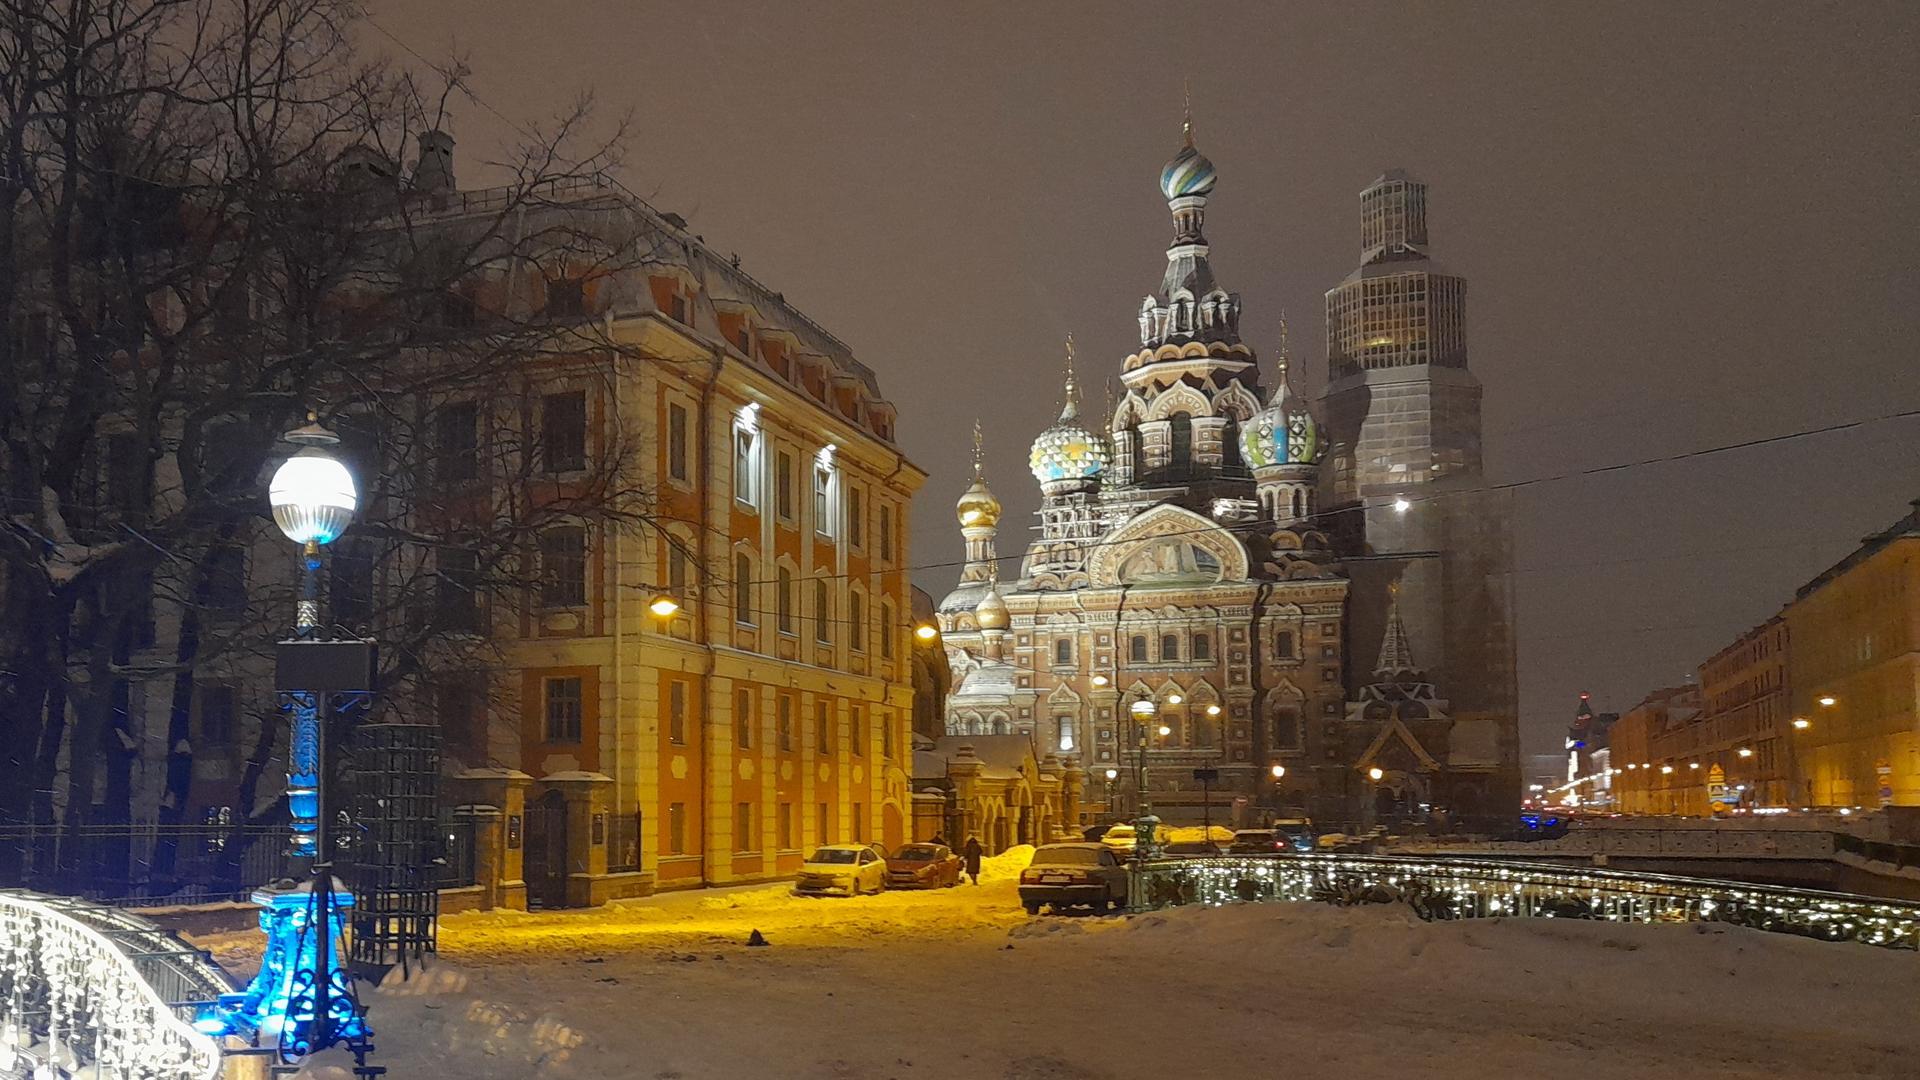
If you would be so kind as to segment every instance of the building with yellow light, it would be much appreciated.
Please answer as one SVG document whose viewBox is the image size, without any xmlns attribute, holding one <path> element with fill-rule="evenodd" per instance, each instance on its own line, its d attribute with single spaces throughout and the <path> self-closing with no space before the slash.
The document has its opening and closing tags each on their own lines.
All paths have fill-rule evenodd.
<svg viewBox="0 0 1920 1080">
<path fill-rule="evenodd" d="M 1793 745 L 1798 796 L 1806 806 L 1874 808 L 1890 805 L 1920 805 L 1920 500 L 1908 515 L 1871 537 L 1847 557 L 1799 589 L 1783 613 L 1792 641 L 1789 657 L 1790 738 Z"/>
</svg>

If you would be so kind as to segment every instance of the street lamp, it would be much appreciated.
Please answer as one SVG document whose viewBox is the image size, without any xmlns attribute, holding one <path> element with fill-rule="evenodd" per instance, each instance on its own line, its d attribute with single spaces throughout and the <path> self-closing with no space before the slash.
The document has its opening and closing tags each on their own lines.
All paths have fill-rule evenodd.
<svg viewBox="0 0 1920 1080">
<path fill-rule="evenodd" d="M 939 631 L 934 625 L 922 623 L 915 630 L 915 635 L 922 643 L 932 643 L 939 635 Z"/>
<path fill-rule="evenodd" d="M 648 604 L 648 610 L 655 616 L 663 621 L 672 618 L 679 610 L 681 605 L 673 596 L 665 594 L 659 594 Z"/>
<path fill-rule="evenodd" d="M 1369 768 L 1368 773 L 1369 779 L 1376 782 L 1380 781 L 1384 775 L 1383 770 L 1377 766 Z"/>
<path fill-rule="evenodd" d="M 1142 860 L 1157 854 L 1155 836 L 1158 819 L 1153 814 L 1146 786 L 1146 756 L 1148 744 L 1147 725 L 1159 711 L 1151 697 L 1143 695 L 1130 703 L 1129 710 L 1135 721 L 1136 731 L 1136 770 L 1135 793 L 1136 809 L 1135 832 L 1135 857 Z M 1162 738 L 1168 733 L 1168 727 L 1163 724 L 1158 727 Z"/>
<path fill-rule="evenodd" d="M 355 898 L 332 878 L 332 816 L 327 797 L 331 772 L 328 720 L 335 698 L 367 700 L 371 695 L 375 663 L 372 642 L 351 638 L 331 641 L 323 635 L 319 582 L 322 548 L 342 536 L 357 510 L 358 492 L 352 474 L 332 452 L 341 440 L 309 414 L 307 424 L 283 436 L 297 450 L 274 472 L 267 497 L 276 524 L 287 538 L 301 547 L 302 577 L 292 640 L 281 643 L 277 658 L 277 688 L 290 716 L 287 789 L 294 855 L 311 857 L 311 883 L 304 888 L 267 886 L 253 893 L 269 938 L 267 957 L 255 982 L 231 1003 L 233 1020 L 276 1043 L 283 1058 L 310 1055 L 344 1042 L 364 1064 L 369 1031 L 351 992 L 350 977 L 336 948 Z"/>
<path fill-rule="evenodd" d="M 1823 694 L 1817 698 L 1817 703 L 1823 707 L 1834 707 L 1837 703 L 1837 698 L 1830 694 Z"/>
<path fill-rule="evenodd" d="M 1282 779 L 1286 772 L 1284 765 L 1275 762 L 1270 768 L 1271 775 L 1276 781 Z"/>
<path fill-rule="evenodd" d="M 1810 726 L 1810 721 L 1804 717 L 1796 717 L 1792 722 L 1792 726 L 1797 730 L 1807 730 Z"/>
</svg>

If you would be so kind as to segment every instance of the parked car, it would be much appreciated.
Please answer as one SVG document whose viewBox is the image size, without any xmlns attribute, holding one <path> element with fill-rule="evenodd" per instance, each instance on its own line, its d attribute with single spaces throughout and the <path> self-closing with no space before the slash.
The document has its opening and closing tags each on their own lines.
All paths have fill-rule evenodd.
<svg viewBox="0 0 1920 1080">
<path fill-rule="evenodd" d="M 886 886 L 887 862 L 872 845 L 856 844 L 837 844 L 820 847 L 802 864 L 796 878 L 795 892 L 805 894 L 843 893 L 850 896 L 882 891 Z"/>
<path fill-rule="evenodd" d="M 1136 831 L 1134 825 L 1127 823 L 1118 823 L 1109 827 L 1100 838 L 1099 842 L 1113 851 L 1123 860 L 1132 856 L 1136 842 Z"/>
<path fill-rule="evenodd" d="M 1225 853 L 1215 842 L 1204 840 L 1182 840 L 1167 844 L 1163 849 L 1163 854 L 1169 857 L 1188 858 L 1215 857 Z"/>
<path fill-rule="evenodd" d="M 1271 829 L 1237 830 L 1228 849 L 1229 854 L 1242 855 L 1272 854 L 1295 850 L 1294 844 L 1288 836 Z"/>
<path fill-rule="evenodd" d="M 1315 850 L 1315 833 L 1311 820 L 1303 817 L 1276 819 L 1273 828 L 1275 833 L 1284 837 L 1295 851 L 1306 852 Z"/>
<path fill-rule="evenodd" d="M 933 888 L 958 886 L 963 866 L 961 858 L 945 845 L 928 843 L 914 843 L 905 845 L 885 860 L 888 888 Z"/>
<path fill-rule="evenodd" d="M 1096 913 L 1103 913 L 1113 906 L 1123 906 L 1127 903 L 1128 877 L 1121 857 L 1107 844 L 1077 842 L 1044 845 L 1036 850 L 1030 865 L 1020 876 L 1019 893 L 1023 907 L 1030 914 L 1037 914 L 1044 904 L 1058 912 L 1073 906 L 1091 906 Z"/>
</svg>

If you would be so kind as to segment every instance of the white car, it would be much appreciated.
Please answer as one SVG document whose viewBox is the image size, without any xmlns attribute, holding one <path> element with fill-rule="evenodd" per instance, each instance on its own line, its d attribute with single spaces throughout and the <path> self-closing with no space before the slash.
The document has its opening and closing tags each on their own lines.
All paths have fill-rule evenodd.
<svg viewBox="0 0 1920 1080">
<path fill-rule="evenodd" d="M 803 894 L 823 894 L 840 893 L 851 896 L 884 891 L 886 881 L 886 862 L 874 845 L 839 844 L 820 847 L 801 866 L 796 877 L 795 892 Z"/>
</svg>

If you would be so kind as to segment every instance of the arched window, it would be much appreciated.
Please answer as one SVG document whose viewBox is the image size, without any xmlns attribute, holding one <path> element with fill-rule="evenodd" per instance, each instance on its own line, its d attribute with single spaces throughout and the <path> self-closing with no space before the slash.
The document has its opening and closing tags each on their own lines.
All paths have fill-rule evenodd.
<svg viewBox="0 0 1920 1080">
<path fill-rule="evenodd" d="M 997 735 L 1004 735 L 1009 733 L 1008 722 L 1004 716 L 995 715 L 992 720 L 992 729 L 991 733 Z"/>
<path fill-rule="evenodd" d="M 779 632 L 783 634 L 794 634 L 793 611 L 793 575 L 791 570 L 783 566 L 778 569 L 777 578 L 777 624 Z"/>
<path fill-rule="evenodd" d="M 1238 422 L 1230 419 L 1223 428 L 1223 470 L 1226 475 L 1237 477 L 1247 475 L 1243 462 Z"/>
<path fill-rule="evenodd" d="M 752 589 L 753 561 L 747 552 L 737 552 L 734 561 L 734 605 L 736 622 L 751 625 L 753 621 Z"/>
<path fill-rule="evenodd" d="M 1296 488 L 1292 494 L 1292 515 L 1295 520 L 1304 519 L 1305 513 L 1304 493 Z"/>
<path fill-rule="evenodd" d="M 1182 412 L 1173 415 L 1170 419 L 1169 427 L 1170 449 L 1170 465 L 1177 470 L 1185 470 L 1191 466 L 1192 458 L 1192 421 L 1189 414 Z"/>
<path fill-rule="evenodd" d="M 1073 661 L 1072 639 L 1062 638 L 1055 641 L 1054 650 L 1054 661 L 1057 666 L 1063 666 L 1070 665 Z"/>
<path fill-rule="evenodd" d="M 1275 636 L 1275 653 L 1277 658 L 1291 659 L 1296 657 L 1295 644 L 1295 638 L 1293 632 L 1288 630 L 1281 630 Z"/>
<path fill-rule="evenodd" d="M 1204 633 L 1197 633 L 1192 636 L 1190 651 L 1191 658 L 1196 661 L 1211 661 L 1211 640 L 1209 635 Z"/>
<path fill-rule="evenodd" d="M 1162 634 L 1160 642 L 1160 658 L 1162 662 L 1172 662 L 1179 660 L 1179 645 L 1178 636 L 1174 634 Z"/>
<path fill-rule="evenodd" d="M 1280 750 L 1291 750 L 1300 748 L 1300 724 L 1297 712 L 1291 708 L 1282 708 L 1275 713 L 1273 724 L 1273 748 Z"/>
<path fill-rule="evenodd" d="M 1210 750 L 1215 744 L 1214 719 L 1206 715 L 1203 705 L 1195 709 L 1190 725 L 1191 747 Z"/>
<path fill-rule="evenodd" d="M 1130 642 L 1130 661 L 1137 663 L 1149 663 L 1148 647 L 1148 638 L 1143 635 L 1134 635 Z"/>
</svg>

